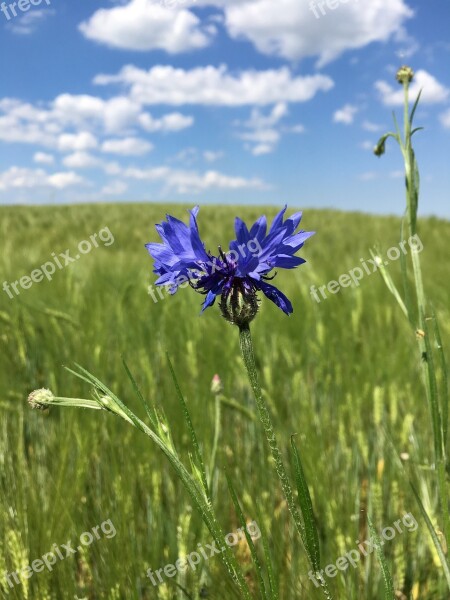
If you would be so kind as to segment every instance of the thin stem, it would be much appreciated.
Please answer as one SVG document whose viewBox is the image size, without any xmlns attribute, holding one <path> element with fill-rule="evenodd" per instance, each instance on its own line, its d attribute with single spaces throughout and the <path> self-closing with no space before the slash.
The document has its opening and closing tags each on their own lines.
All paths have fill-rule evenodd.
<svg viewBox="0 0 450 600">
<path fill-rule="evenodd" d="M 274 428 L 268 408 L 262 394 L 257 373 L 252 340 L 249 325 L 245 324 L 240 327 L 240 342 L 241 350 L 251 386 L 253 390 L 260 420 L 263 426 L 266 437 L 272 457 L 274 460 L 276 472 L 280 480 L 284 496 L 298 532 L 303 542 L 305 533 L 303 523 L 298 509 L 294 499 L 294 495 L 289 480 L 283 461 L 281 452 L 278 445 Z M 321 585 L 323 593 L 328 600 L 332 599 L 326 582 L 322 574 L 316 573 Z M 308 552 L 306 552 L 310 565 L 313 566 L 311 558 Z M 303 543 L 306 550 L 306 546 L 304 542 Z"/>
<path fill-rule="evenodd" d="M 417 304 L 417 320 L 419 332 L 417 337 L 421 361 L 423 380 L 426 392 L 427 400 L 431 410 L 434 442 L 434 450 L 440 501 L 443 516 L 445 536 L 448 544 L 450 540 L 450 519 L 448 503 L 447 483 L 445 470 L 446 460 L 446 452 L 443 438 L 442 419 L 435 384 L 435 373 L 431 353 L 431 345 L 425 337 L 429 335 L 425 320 L 427 302 L 424 288 L 419 253 L 412 248 L 412 262 Z M 418 197 L 419 193 L 418 170 L 412 143 L 411 129 L 413 116 L 409 114 L 409 81 L 405 79 L 403 84 L 404 90 L 404 144 L 402 148 L 405 164 L 406 192 L 409 234 L 412 238 L 416 234 L 417 224 Z"/>
</svg>

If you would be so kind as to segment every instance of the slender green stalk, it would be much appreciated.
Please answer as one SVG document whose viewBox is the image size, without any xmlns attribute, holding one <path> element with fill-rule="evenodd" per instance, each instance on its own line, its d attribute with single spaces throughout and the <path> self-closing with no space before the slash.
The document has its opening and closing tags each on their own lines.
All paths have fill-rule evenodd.
<svg viewBox="0 0 450 600">
<path fill-rule="evenodd" d="M 445 473 L 446 460 L 442 426 L 442 419 L 436 385 L 436 377 L 430 340 L 426 319 L 427 302 L 423 282 L 420 254 L 413 248 L 411 253 L 417 304 L 418 342 L 421 360 L 422 372 L 428 403 L 431 409 L 433 431 L 435 459 L 440 500 L 444 525 L 444 530 L 447 542 L 450 543 L 450 518 L 448 504 L 448 492 Z M 412 144 L 412 133 L 411 128 L 415 110 L 418 104 L 417 100 L 411 113 L 409 111 L 409 89 L 410 81 L 405 77 L 403 81 L 404 95 L 404 141 L 401 145 L 405 163 L 406 193 L 409 235 L 414 236 L 417 231 L 417 219 L 419 188 L 418 168 Z"/>
<path fill-rule="evenodd" d="M 442 514 L 444 534 L 448 545 L 450 541 L 450 517 L 448 503 L 449 499 L 446 469 L 447 462 L 446 449 L 448 409 L 448 398 L 446 364 L 440 337 L 436 314 L 432 313 L 432 318 L 435 323 L 434 329 L 439 351 L 444 383 L 441 400 L 437 382 L 437 378 L 429 327 L 427 315 L 428 305 L 424 287 L 419 253 L 416 248 L 411 248 L 411 255 L 416 301 L 416 313 L 414 316 L 408 297 L 405 304 L 401 299 L 397 298 L 403 310 L 407 307 L 407 316 L 415 331 L 419 349 L 422 378 L 431 415 L 434 446 L 434 456 L 439 498 Z M 396 121 L 396 134 L 388 133 L 381 137 L 374 151 L 377 156 L 384 154 L 387 137 L 393 137 L 398 142 L 404 159 L 406 191 L 406 210 L 408 234 L 412 238 L 417 235 L 417 220 L 420 183 L 419 171 L 412 143 L 412 137 L 420 128 L 412 129 L 414 117 L 420 100 L 420 92 L 411 111 L 409 109 L 409 89 L 414 73 L 409 67 L 401 67 L 397 74 L 397 80 L 402 84 L 404 92 L 404 127 L 403 138 Z M 406 282 L 406 263 L 402 267 L 404 281 Z"/>
<path fill-rule="evenodd" d="M 295 501 L 293 492 L 277 441 L 275 432 L 269 410 L 263 397 L 256 368 L 252 339 L 249 324 L 240 325 L 240 344 L 244 362 L 255 398 L 258 412 L 264 430 L 271 454 L 275 464 L 275 470 L 280 480 L 283 493 L 297 530 L 302 540 L 310 565 L 315 569 L 313 560 L 308 549 L 304 525 Z M 316 576 L 320 582 L 322 590 L 326 598 L 330 600 L 332 598 L 326 582 L 322 575 L 316 571 Z"/>
</svg>

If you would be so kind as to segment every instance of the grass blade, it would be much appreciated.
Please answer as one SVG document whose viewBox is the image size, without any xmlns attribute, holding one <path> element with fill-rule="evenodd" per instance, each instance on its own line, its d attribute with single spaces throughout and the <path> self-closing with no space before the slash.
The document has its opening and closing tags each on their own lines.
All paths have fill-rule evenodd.
<svg viewBox="0 0 450 600">
<path fill-rule="evenodd" d="M 372 539 L 375 543 L 375 549 L 382 573 L 383 576 L 385 593 L 384 596 L 385 600 L 395 600 L 395 595 L 394 586 L 392 578 L 382 547 L 380 540 L 378 536 L 371 520 L 368 515 L 368 521 L 370 533 Z"/>
<path fill-rule="evenodd" d="M 210 498 L 210 493 L 207 478 L 205 466 L 202 454 L 193 425 L 192 420 L 179 384 L 174 370 L 168 354 L 166 354 L 171 374 L 182 409 L 183 413 L 190 435 L 194 451 L 194 457 L 197 462 L 197 466 L 200 472 L 202 484 L 207 497 Z"/>
<path fill-rule="evenodd" d="M 411 484 L 412 489 L 415 496 L 421 512 L 424 519 L 428 528 L 441 562 L 446 580 L 450 590 L 450 568 L 444 551 L 431 521 L 427 513 L 418 493 L 413 484 Z"/>
<path fill-rule="evenodd" d="M 291 444 L 294 456 L 294 461 L 298 498 L 302 514 L 304 526 L 303 528 L 304 538 L 304 543 L 315 571 L 320 571 L 320 551 L 319 538 L 314 516 L 312 503 L 308 487 L 298 451 L 294 441 L 294 436 L 291 436 Z"/>
</svg>

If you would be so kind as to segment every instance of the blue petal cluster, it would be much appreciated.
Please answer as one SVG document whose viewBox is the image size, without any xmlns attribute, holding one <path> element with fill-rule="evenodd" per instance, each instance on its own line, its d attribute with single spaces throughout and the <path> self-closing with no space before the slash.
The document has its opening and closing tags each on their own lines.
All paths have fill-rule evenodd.
<svg viewBox="0 0 450 600">
<path fill-rule="evenodd" d="M 206 295 L 202 310 L 214 304 L 217 295 L 223 299 L 238 289 L 244 295 L 255 295 L 256 291 L 261 291 L 288 315 L 293 312 L 292 304 L 280 290 L 267 282 L 270 278 L 269 273 L 276 268 L 293 269 L 306 261 L 294 255 L 315 232 L 296 231 L 303 213 L 299 212 L 284 220 L 286 205 L 276 216 L 267 233 L 267 221 L 265 216 L 261 216 L 249 229 L 241 219 L 236 218 L 235 225 L 236 239 L 229 244 L 229 250 L 226 254 L 219 247 L 219 256 L 214 256 L 205 250 L 205 246 L 200 237 L 197 222 L 198 206 L 191 210 L 189 225 L 167 214 L 167 221 L 155 226 L 163 242 L 145 244 L 154 261 L 154 272 L 159 275 L 155 285 L 166 285 L 172 294 L 176 292 L 179 286 L 188 281 L 195 290 Z"/>
</svg>

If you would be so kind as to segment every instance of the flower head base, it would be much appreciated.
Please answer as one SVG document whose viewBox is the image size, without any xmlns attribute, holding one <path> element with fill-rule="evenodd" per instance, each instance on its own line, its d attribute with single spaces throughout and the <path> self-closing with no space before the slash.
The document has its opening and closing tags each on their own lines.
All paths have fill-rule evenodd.
<svg viewBox="0 0 450 600">
<path fill-rule="evenodd" d="M 403 85 L 407 83 L 409 84 L 413 79 L 414 75 L 414 71 L 409 67 L 404 65 L 397 71 L 396 78 L 399 83 Z"/>
<path fill-rule="evenodd" d="M 227 321 L 240 327 L 249 324 L 257 314 L 259 302 L 254 288 L 249 287 L 244 280 L 235 279 L 232 286 L 228 289 L 223 289 L 219 306 L 223 316 Z"/>
<path fill-rule="evenodd" d="M 31 408 L 40 410 L 44 411 L 49 409 L 49 404 L 51 404 L 54 398 L 52 392 L 48 389 L 43 388 L 41 389 L 35 390 L 29 394 L 28 398 L 28 402 Z"/>
<path fill-rule="evenodd" d="M 293 269 L 306 261 L 294 255 L 315 232 L 296 231 L 302 216 L 300 211 L 283 221 L 286 205 L 274 219 L 268 232 L 266 217 L 262 215 L 249 230 L 241 219 L 236 218 L 235 223 L 236 239 L 230 243 L 228 252 L 223 252 L 219 246 L 219 256 L 214 256 L 206 250 L 200 238 L 196 218 L 200 208 L 196 207 L 190 211 L 190 226 L 167 214 L 167 222 L 155 226 L 164 243 L 152 243 L 145 245 L 154 260 L 154 272 L 159 275 L 155 285 L 165 285 L 173 295 L 181 285 L 187 282 L 197 291 L 205 295 L 202 311 L 215 303 L 216 297 L 220 296 L 220 307 L 225 318 L 232 323 L 242 326 L 248 324 L 256 315 L 258 308 L 257 291 L 262 292 L 289 316 L 293 311 L 292 304 L 280 290 L 268 283 L 270 272 L 275 268 Z"/>
</svg>

